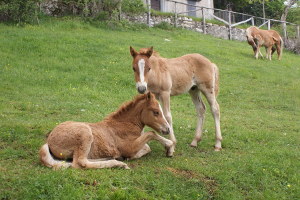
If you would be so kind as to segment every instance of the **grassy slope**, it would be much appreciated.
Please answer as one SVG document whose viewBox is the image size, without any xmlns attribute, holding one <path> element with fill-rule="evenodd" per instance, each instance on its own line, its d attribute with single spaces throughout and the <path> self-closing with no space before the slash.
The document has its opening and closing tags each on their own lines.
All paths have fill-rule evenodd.
<svg viewBox="0 0 300 200">
<path fill-rule="evenodd" d="M 77 21 L 61 21 L 55 20 L 40 26 L 28 26 L 22 28 L 0 25 L 0 186 L 0 199 L 87 199 L 91 198 L 108 199 L 296 199 L 300 197 L 299 125 L 300 113 L 300 57 L 284 51 L 283 61 L 254 60 L 251 50 L 246 43 L 218 39 L 183 30 L 165 31 L 157 29 L 143 30 L 111 30 L 90 26 Z M 114 110 L 123 102 L 131 99 L 136 93 L 133 80 L 129 50 L 130 45 L 138 48 L 152 46 L 165 57 L 174 57 L 189 53 L 201 53 L 219 66 L 221 76 L 219 102 L 221 109 L 221 126 L 224 139 L 224 151 L 217 153 L 213 151 L 214 137 L 214 125 L 208 106 L 206 118 L 204 139 L 197 149 L 188 146 L 194 136 L 195 116 L 193 105 L 188 95 L 172 97 L 172 111 L 175 131 L 178 141 L 175 158 L 165 158 L 163 148 L 156 142 L 151 142 L 152 153 L 141 159 L 127 162 L 132 170 L 111 169 L 95 170 L 67 170 L 53 171 L 40 165 L 37 153 L 45 138 L 45 134 L 58 123 L 68 120 L 96 122 Z"/>
</svg>

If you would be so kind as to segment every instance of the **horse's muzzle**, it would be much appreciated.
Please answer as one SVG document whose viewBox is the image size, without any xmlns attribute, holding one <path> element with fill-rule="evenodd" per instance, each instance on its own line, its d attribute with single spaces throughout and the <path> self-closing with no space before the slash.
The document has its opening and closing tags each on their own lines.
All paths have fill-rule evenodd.
<svg viewBox="0 0 300 200">
<path fill-rule="evenodd" d="M 137 89 L 140 94 L 144 94 L 147 88 L 144 86 L 139 86 Z"/>
</svg>

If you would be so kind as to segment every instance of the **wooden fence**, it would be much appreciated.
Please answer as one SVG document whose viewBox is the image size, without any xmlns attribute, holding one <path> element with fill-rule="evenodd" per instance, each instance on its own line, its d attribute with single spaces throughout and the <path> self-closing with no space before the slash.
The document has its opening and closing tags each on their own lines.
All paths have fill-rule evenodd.
<svg viewBox="0 0 300 200">
<path fill-rule="evenodd" d="M 292 23 L 284 21 L 272 19 L 264 18 L 236 12 L 225 10 L 213 8 L 202 7 L 185 3 L 180 2 L 172 0 L 166 0 L 173 3 L 174 3 L 174 26 L 177 27 L 178 25 L 178 16 L 187 14 L 193 12 L 201 11 L 203 33 L 206 34 L 206 16 L 209 16 L 227 25 L 228 27 L 228 34 L 230 41 L 232 38 L 232 28 L 239 25 L 252 22 L 251 23 L 252 26 L 256 25 L 258 21 L 261 21 L 262 23 L 256 26 L 261 27 L 267 25 L 268 30 L 272 29 L 271 28 L 271 23 L 280 23 L 282 26 L 283 37 L 285 41 L 288 37 L 287 30 L 287 25 L 290 25 L 295 27 L 295 31 L 296 33 L 295 37 L 299 39 L 300 39 L 300 30 L 299 25 Z M 177 8 L 178 4 L 180 4 L 195 8 L 194 10 L 190 10 L 183 12 L 178 12 Z M 150 1 L 151 0 L 147 0 L 148 13 L 147 22 L 150 27 L 151 10 Z M 241 15 L 245 20 L 237 22 L 236 23 L 233 16 L 235 15 Z M 218 12 L 226 13 L 226 17 L 218 16 L 217 16 L 213 13 L 217 13 Z"/>
</svg>

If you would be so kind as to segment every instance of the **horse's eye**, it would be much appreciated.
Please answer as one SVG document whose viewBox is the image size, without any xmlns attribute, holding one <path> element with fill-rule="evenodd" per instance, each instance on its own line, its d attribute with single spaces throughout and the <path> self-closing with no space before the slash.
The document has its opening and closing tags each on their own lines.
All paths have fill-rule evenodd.
<svg viewBox="0 0 300 200">
<path fill-rule="evenodd" d="M 148 68 L 148 71 L 152 70 L 150 69 L 152 68 Z"/>
<path fill-rule="evenodd" d="M 159 114 L 159 112 L 157 111 L 153 111 L 154 116 L 158 116 Z"/>
</svg>

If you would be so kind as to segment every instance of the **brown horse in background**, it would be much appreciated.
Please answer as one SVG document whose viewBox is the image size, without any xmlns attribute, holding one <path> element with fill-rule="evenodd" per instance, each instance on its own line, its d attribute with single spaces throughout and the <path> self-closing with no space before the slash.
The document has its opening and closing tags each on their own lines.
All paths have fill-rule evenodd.
<svg viewBox="0 0 300 200">
<path fill-rule="evenodd" d="M 173 148 L 169 152 L 169 156 L 172 156 L 175 148 L 176 140 L 173 129 L 172 122 L 172 118 L 170 108 L 170 96 L 178 95 L 189 92 L 196 109 L 198 118 L 195 136 L 190 146 L 196 147 L 202 136 L 202 130 L 204 121 L 204 117 L 206 108 L 200 95 L 200 91 L 205 96 L 210 106 L 215 121 L 216 137 L 215 150 L 217 151 L 221 150 L 221 141 L 222 139 L 220 125 L 220 114 L 219 105 L 216 99 L 219 88 L 219 74 L 218 67 L 203 56 L 199 54 L 188 54 L 181 57 L 168 59 L 160 56 L 157 52 L 153 52 L 153 47 L 142 49 L 138 52 L 131 47 L 130 48 L 130 52 L 133 58 L 132 65 L 136 83 L 136 87 L 139 93 L 143 93 L 148 90 L 155 94 L 160 101 L 162 105 L 164 115 L 171 126 L 170 137 L 174 144 Z"/>
<path fill-rule="evenodd" d="M 167 151 L 173 146 L 173 142 L 160 136 L 152 131 L 148 132 L 142 134 L 144 126 L 146 125 L 163 134 L 168 134 L 170 130 L 170 126 L 161 111 L 160 105 L 153 94 L 149 93 L 137 96 L 134 100 L 127 103 L 122 106 L 115 112 L 110 115 L 102 121 L 97 123 L 76 122 L 70 121 L 64 122 L 55 127 L 51 132 L 47 139 L 47 143 L 42 146 L 39 153 L 41 162 L 46 166 L 54 169 L 70 167 L 79 168 L 101 168 L 122 167 L 128 169 L 130 168 L 123 162 L 116 160 L 122 158 L 134 159 L 139 158 L 151 151 L 150 147 L 146 143 L 151 140 L 157 140 L 166 147 Z M 72 162 L 66 162 L 62 160 L 72 159 Z"/>
<path fill-rule="evenodd" d="M 258 54 L 259 54 L 263 57 L 260 51 L 260 47 L 263 46 L 266 48 L 266 58 L 270 60 L 272 59 L 272 56 L 276 49 L 277 50 L 278 58 L 278 60 L 281 60 L 283 47 L 283 41 L 281 37 L 276 31 L 272 30 L 262 30 L 254 26 L 252 26 L 246 29 L 246 35 L 248 43 L 248 44 L 252 46 L 254 53 L 256 59 L 258 59 Z"/>
</svg>

